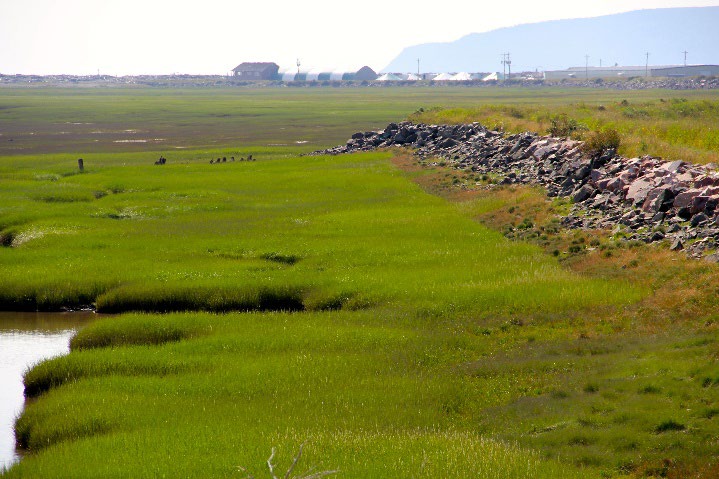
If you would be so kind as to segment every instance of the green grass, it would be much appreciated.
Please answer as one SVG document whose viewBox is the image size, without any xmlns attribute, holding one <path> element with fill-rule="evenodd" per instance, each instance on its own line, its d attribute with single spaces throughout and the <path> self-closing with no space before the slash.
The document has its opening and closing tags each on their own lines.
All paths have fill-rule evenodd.
<svg viewBox="0 0 719 479">
<path fill-rule="evenodd" d="M 0 124 L 13 120 L 50 131 L 69 117 L 131 129 L 131 118 L 153 132 L 171 131 L 193 148 L 176 150 L 165 167 L 151 165 L 159 152 L 123 143 L 101 145 L 85 158 L 86 171 L 78 175 L 75 164 L 85 136 L 26 145 L 45 154 L 7 154 L 0 158 L 0 306 L 4 309 L 54 309 L 60 306 L 96 303 L 101 311 L 146 311 L 103 317 L 72 339 L 72 354 L 37 364 L 24 377 L 31 401 L 16 424 L 17 438 L 31 453 L 2 477 L 247 477 L 268 477 L 265 462 L 275 446 L 277 470 L 286 470 L 301 443 L 308 441 L 300 468 L 340 469 L 340 477 L 616 477 L 676 471 L 711 478 L 717 459 L 714 439 L 719 432 L 715 326 L 710 311 L 675 325 L 667 319 L 675 310 L 641 307 L 654 301 L 656 292 L 641 280 L 575 273 L 536 246 L 509 240 L 473 219 L 508 207 L 502 196 L 478 196 L 456 204 L 428 194 L 413 182 L 424 174 L 403 172 L 392 164 L 392 151 L 333 157 L 298 157 L 313 145 L 269 146 L 263 129 L 291 144 L 292 134 L 275 131 L 279 125 L 292 126 L 326 147 L 377 122 L 396 121 L 425 102 L 467 105 L 478 102 L 538 103 L 537 90 L 420 89 L 328 91 L 223 90 L 217 91 L 45 91 L 0 89 Z M 541 91 L 553 105 L 586 100 L 597 92 Z M 247 124 L 247 144 L 212 128 L 224 121 L 228 131 Z M 251 155 L 259 161 L 209 165 L 209 158 Z M 233 111 L 256 112 L 245 118 Z M 104 110 L 115 106 L 112 119 Z"/>
<path fill-rule="evenodd" d="M 561 309 L 581 296 L 590 304 L 604 298 L 620 298 L 617 288 L 596 281 L 589 288 L 529 247 L 511 244 L 454 213 L 442 200 L 426 196 L 389 165 L 386 152 L 343 157 L 269 158 L 263 161 L 215 165 L 200 163 L 98 167 L 50 182 L 57 190 L 102 191 L 108 193 L 90 201 L 54 202 L 37 201 L 35 190 L 46 190 L 47 182 L 35 180 L 34 171 L 6 182 L 2 219 L 14 238 L 11 246 L 0 249 L 0 265 L 6 274 L 0 279 L 0 304 L 6 309 L 55 309 L 61 306 L 96 302 L 99 312 L 197 310 L 296 310 L 341 307 L 356 309 L 386 302 L 409 304 L 430 314 L 441 314 L 449 303 L 455 311 L 517 309 Z"/>
<path fill-rule="evenodd" d="M 497 346 L 465 344 L 459 352 L 445 350 L 443 343 L 454 335 L 423 331 L 403 321 L 395 321 L 369 313 L 332 313 L 316 314 L 260 314 L 220 316 L 190 315 L 163 317 L 129 316 L 102 321 L 84 332 L 86 339 L 96 331 L 101 338 L 106 327 L 134 330 L 150 323 L 172 323 L 196 332 L 198 321 L 203 330 L 193 338 L 151 347 L 139 345 L 133 337 L 126 346 L 78 352 L 35 369 L 33 375 L 58 374 L 73 381 L 45 395 L 37 407 L 29 407 L 17 426 L 19 435 L 36 453 L 9 474 L 63 475 L 57 461 L 72 457 L 85 458 L 68 472 L 75 475 L 125 477 L 150 474 L 191 477 L 231 476 L 237 464 L 261 471 L 272 446 L 280 448 L 286 460 L 302 441 L 310 440 L 308 465 L 319 463 L 328 468 L 340 468 L 347 477 L 395 477 L 409 473 L 419 477 L 467 475 L 482 477 L 550 477 L 575 475 L 572 469 L 506 442 L 492 441 L 477 432 L 465 409 L 499 404 L 521 385 L 500 377 L 484 381 L 495 393 L 471 395 L 481 385 L 461 382 L 449 368 L 451 357 L 470 349 L 491 351 Z M 159 459 L 169 448 L 176 452 L 178 461 Z M 95 461 L 101 450 L 114 451 L 110 460 Z M 112 471 L 107 465 L 124 463 L 123 468 Z M 140 452 L 132 443 L 147 445 Z"/>
</svg>

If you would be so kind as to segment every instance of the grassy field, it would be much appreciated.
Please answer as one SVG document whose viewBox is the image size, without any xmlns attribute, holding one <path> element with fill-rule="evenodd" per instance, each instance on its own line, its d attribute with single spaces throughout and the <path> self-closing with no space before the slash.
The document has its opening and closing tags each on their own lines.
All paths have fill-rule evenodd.
<svg viewBox="0 0 719 479">
<path fill-rule="evenodd" d="M 72 342 L 72 354 L 36 365 L 25 377 L 27 392 L 35 397 L 16 424 L 18 440 L 32 452 L 2 477 L 268 477 L 265 462 L 275 447 L 277 470 L 286 471 L 301 444 L 307 442 L 297 473 L 316 465 L 319 471 L 340 469 L 339 477 L 715 477 L 718 470 L 719 392 L 715 302 L 717 267 L 695 264 L 640 246 L 603 255 L 598 247 L 573 256 L 546 254 L 546 245 L 507 240 L 497 229 L 546 206 L 537 192 L 514 189 L 479 195 L 464 189 L 456 171 L 421 169 L 393 151 L 336 157 L 298 157 L 298 153 L 340 142 L 355 130 L 367 130 L 435 105 L 457 105 L 476 113 L 482 104 L 551 105 L 556 112 L 577 102 L 652 101 L 679 95 L 669 92 L 567 92 L 554 91 L 453 89 L 162 91 L 158 90 L 0 90 L 0 125 L 18 128 L 0 150 L 0 235 L 0 301 L 4 309 L 29 309 L 95 303 L 102 312 L 143 311 L 104 318 L 83 329 Z M 86 130 L 110 125 L 174 143 L 115 143 Z M 251 155 L 258 159 L 210 165 L 209 158 Z M 69 123 L 84 123 L 73 136 L 53 134 Z M 709 93 L 695 93 L 696 101 L 716 102 Z M 167 166 L 152 165 L 159 153 L 169 157 Z M 86 171 L 79 174 L 74 161 L 85 157 Z M 441 115 L 448 109 L 433 109 L 424 115 Z"/>
<path fill-rule="evenodd" d="M 719 113 L 717 94 L 712 91 L 618 91 L 590 89 L 531 88 L 505 89 L 448 87 L 416 88 L 338 88 L 296 89 L 279 87 L 267 89 L 232 88 L 214 89 L 42 89 L 0 88 L 0 156 L 33 155 L 39 153 L 64 153 L 86 157 L 99 153 L 161 152 L 171 159 L 183 149 L 192 149 L 209 162 L 213 150 L 221 148 L 271 147 L 286 151 L 307 151 L 343 143 L 351 132 L 383 128 L 388 122 L 401 120 L 416 112 L 412 118 L 429 122 L 481 121 L 491 127 L 501 127 L 509 131 L 527 129 L 545 133 L 553 116 L 565 114 L 592 129 L 610 126 L 618 128 L 624 136 L 628 154 L 662 154 L 687 160 L 715 161 L 718 147 Z M 144 153 L 146 161 L 157 159 L 157 155 Z"/>
</svg>

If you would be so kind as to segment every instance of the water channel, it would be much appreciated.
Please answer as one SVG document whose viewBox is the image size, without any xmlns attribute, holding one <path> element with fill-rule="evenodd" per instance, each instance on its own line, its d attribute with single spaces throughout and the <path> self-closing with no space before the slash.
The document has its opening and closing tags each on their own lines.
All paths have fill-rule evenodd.
<svg viewBox="0 0 719 479">
<path fill-rule="evenodd" d="M 0 312 L 0 472 L 7 468 L 20 458 L 20 452 L 16 450 L 13 426 L 16 418 L 22 410 L 24 403 L 22 375 L 28 367 L 44 359 L 67 353 L 69 349 L 69 341 L 76 330 L 97 317 L 91 313 L 14 313 Z"/>
</svg>

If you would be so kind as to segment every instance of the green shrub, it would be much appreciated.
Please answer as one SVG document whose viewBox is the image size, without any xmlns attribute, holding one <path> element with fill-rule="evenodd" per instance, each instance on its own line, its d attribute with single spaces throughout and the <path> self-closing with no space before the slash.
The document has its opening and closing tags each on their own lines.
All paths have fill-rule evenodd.
<svg viewBox="0 0 719 479">
<path fill-rule="evenodd" d="M 587 130 L 586 126 L 569 117 L 565 114 L 560 114 L 550 118 L 550 126 L 547 133 L 554 137 L 570 137 L 580 132 Z"/>
<path fill-rule="evenodd" d="M 609 149 L 618 150 L 621 143 L 620 135 L 618 131 L 608 127 L 607 129 L 593 132 L 586 139 L 583 148 L 584 152 L 594 155 L 598 155 Z"/>
</svg>

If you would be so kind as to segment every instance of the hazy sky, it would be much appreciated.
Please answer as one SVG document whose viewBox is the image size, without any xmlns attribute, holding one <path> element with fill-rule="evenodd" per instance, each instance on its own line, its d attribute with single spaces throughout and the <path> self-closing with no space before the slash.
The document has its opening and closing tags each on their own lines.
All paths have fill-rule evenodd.
<svg viewBox="0 0 719 479">
<path fill-rule="evenodd" d="M 595 16 L 647 8 L 719 5 L 719 1 L 685 0 L 504 0 L 488 2 L 477 0 L 361 0 L 348 2 L 340 0 L 205 0 L 201 1 L 165 0 L 0 0 L 0 73 L 73 74 L 157 74 L 181 73 L 224 74 L 243 61 L 274 61 L 282 67 L 293 67 L 299 57 L 303 67 L 328 69 L 353 68 L 367 64 L 379 71 L 405 47 L 419 43 L 452 41 L 465 35 L 523 23 L 557 19 Z"/>
</svg>

